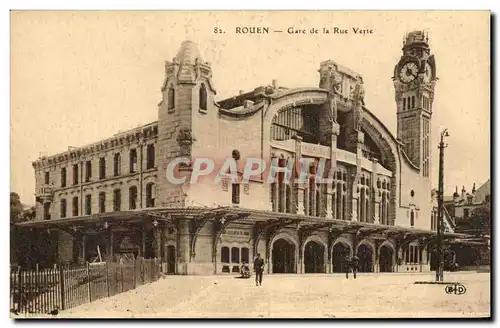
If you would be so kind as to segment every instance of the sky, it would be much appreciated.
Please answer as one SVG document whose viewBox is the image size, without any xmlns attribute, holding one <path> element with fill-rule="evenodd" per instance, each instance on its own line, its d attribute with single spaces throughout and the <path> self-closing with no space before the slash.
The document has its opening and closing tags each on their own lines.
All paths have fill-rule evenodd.
<svg viewBox="0 0 500 328">
<path fill-rule="evenodd" d="M 429 35 L 431 51 L 436 57 L 438 82 L 436 86 L 432 120 L 432 181 L 437 188 L 439 130 L 446 126 L 450 134 L 445 151 L 445 194 L 452 194 L 456 185 L 471 190 L 473 182 L 478 187 L 490 177 L 490 12 L 443 11 L 381 12 L 372 11 L 340 12 L 169 12 L 165 11 L 93 12 L 14 12 L 11 16 L 11 191 L 17 192 L 24 204 L 34 204 L 34 171 L 31 164 L 42 154 L 51 155 L 68 150 L 68 146 L 81 146 L 109 137 L 115 133 L 157 120 L 160 91 L 165 75 L 165 61 L 172 61 L 183 40 L 189 39 L 197 43 L 203 60 L 211 62 L 217 101 L 238 94 L 239 90 L 250 91 L 260 85 L 269 85 L 274 78 L 283 87 L 318 87 L 319 77 L 318 68 L 322 61 L 331 59 L 361 74 L 365 84 L 365 105 L 396 135 L 396 109 L 392 77 L 394 68 L 400 57 L 403 37 L 408 31 L 424 29 Z M 290 28 L 307 30 L 338 27 L 348 29 L 350 34 L 289 34 L 285 31 Z M 235 28 L 245 26 L 260 26 L 284 31 L 263 35 L 235 34 Z M 355 27 L 372 29 L 375 33 L 368 35 L 356 35 L 351 32 Z M 216 27 L 226 33 L 213 33 Z"/>
</svg>

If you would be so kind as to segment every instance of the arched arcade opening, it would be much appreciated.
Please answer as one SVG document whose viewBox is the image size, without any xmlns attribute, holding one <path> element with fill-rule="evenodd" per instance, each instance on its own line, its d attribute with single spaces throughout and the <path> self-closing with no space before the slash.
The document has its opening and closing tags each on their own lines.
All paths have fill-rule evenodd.
<svg viewBox="0 0 500 328">
<path fill-rule="evenodd" d="M 359 267 L 358 271 L 361 272 L 373 272 L 373 249 L 370 245 L 366 244 L 361 244 L 358 248 L 357 252 L 357 256 L 359 259 Z"/>
<path fill-rule="evenodd" d="M 294 244 L 282 238 L 280 238 L 273 243 L 272 250 L 272 273 L 296 273 L 295 253 L 296 249 Z"/>
<path fill-rule="evenodd" d="M 339 242 L 333 246 L 332 253 L 332 266 L 333 264 L 332 272 L 335 273 L 342 273 L 346 271 L 346 258 L 350 258 L 351 251 L 349 245 L 346 245 L 348 244 L 341 242 Z"/>
<path fill-rule="evenodd" d="M 324 266 L 324 258 L 325 250 L 323 245 L 317 242 L 313 241 L 309 241 L 305 246 L 304 251 L 304 273 L 325 273 Z"/>
<path fill-rule="evenodd" d="M 393 248 L 388 245 L 383 245 L 380 247 L 379 254 L 379 271 L 382 272 L 393 272 L 394 262 L 393 264 L 394 253 Z"/>
</svg>

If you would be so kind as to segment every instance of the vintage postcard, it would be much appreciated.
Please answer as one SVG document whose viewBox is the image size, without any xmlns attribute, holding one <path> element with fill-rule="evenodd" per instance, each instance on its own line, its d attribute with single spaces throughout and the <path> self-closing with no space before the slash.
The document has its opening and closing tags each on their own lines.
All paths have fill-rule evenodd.
<svg viewBox="0 0 500 328">
<path fill-rule="evenodd" d="M 490 11 L 11 11 L 11 97 L 10 314 L 16 318 L 490 318 L 490 217 L 491 195 L 490 168 Z"/>
</svg>

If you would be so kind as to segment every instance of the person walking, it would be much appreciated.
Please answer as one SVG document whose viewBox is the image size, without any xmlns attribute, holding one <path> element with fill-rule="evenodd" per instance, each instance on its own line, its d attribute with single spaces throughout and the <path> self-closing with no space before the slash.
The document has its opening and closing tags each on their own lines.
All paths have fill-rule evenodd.
<svg viewBox="0 0 500 328">
<path fill-rule="evenodd" d="M 355 254 L 351 259 L 351 266 L 354 278 L 355 280 L 356 278 L 356 273 L 358 272 L 359 266 L 359 259 Z"/>
<path fill-rule="evenodd" d="M 264 261 L 262 257 L 261 259 L 260 253 L 258 253 L 254 261 L 254 270 L 256 274 L 256 286 L 262 285 L 262 280 L 264 268 Z"/>
<path fill-rule="evenodd" d="M 347 254 L 344 259 L 344 261 L 343 265 L 346 275 L 346 279 L 348 279 L 348 277 L 351 267 L 350 259 L 349 254 Z"/>
</svg>

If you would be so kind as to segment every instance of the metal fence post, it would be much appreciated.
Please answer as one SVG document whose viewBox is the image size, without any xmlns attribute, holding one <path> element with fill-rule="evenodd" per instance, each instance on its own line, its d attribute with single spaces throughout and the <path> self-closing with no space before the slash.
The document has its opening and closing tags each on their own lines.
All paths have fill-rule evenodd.
<svg viewBox="0 0 500 328">
<path fill-rule="evenodd" d="M 64 310 L 65 308 L 65 287 L 64 280 L 63 267 L 61 266 L 59 266 L 59 271 L 60 289 L 61 306 L 61 310 Z"/>
<path fill-rule="evenodd" d="M 110 295 L 110 291 L 109 276 L 108 265 L 108 261 L 106 261 L 105 264 L 106 279 L 107 293 L 108 298 Z"/>
<path fill-rule="evenodd" d="M 133 283 L 133 289 L 137 288 L 136 287 L 136 261 L 134 256 L 132 263 L 133 263 L 133 267 L 132 271 L 133 273 L 132 277 Z"/>
<path fill-rule="evenodd" d="M 88 294 L 89 304 L 92 300 L 91 297 L 91 293 L 90 276 L 90 263 L 88 262 L 87 261 L 86 266 L 87 279 L 88 289 Z"/>
<path fill-rule="evenodd" d="M 123 292 L 124 279 L 123 274 L 123 264 L 121 260 L 120 263 L 120 270 L 121 286 L 121 292 Z"/>
</svg>

